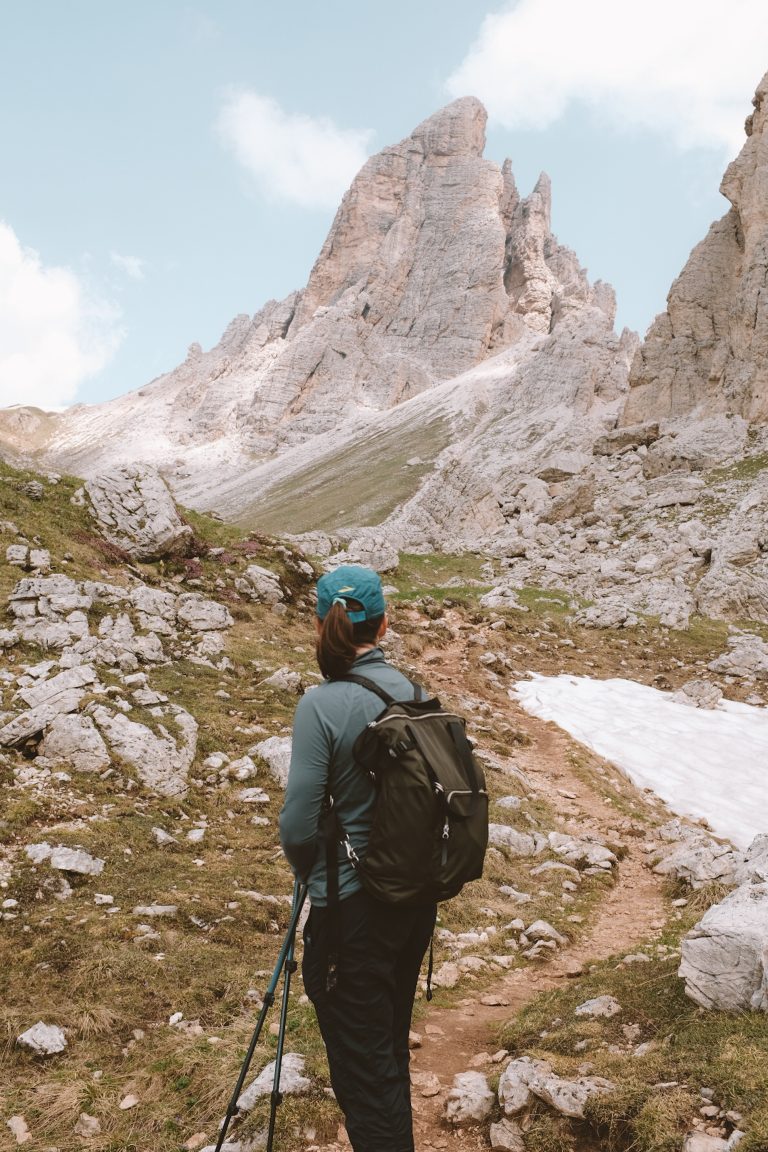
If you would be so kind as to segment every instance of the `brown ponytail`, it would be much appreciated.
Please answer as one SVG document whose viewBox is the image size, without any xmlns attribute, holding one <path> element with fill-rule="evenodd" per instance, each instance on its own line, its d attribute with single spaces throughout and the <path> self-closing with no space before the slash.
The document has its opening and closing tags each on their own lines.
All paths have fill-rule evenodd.
<svg viewBox="0 0 768 1152">
<path fill-rule="evenodd" d="M 316 657 L 321 672 L 326 679 L 333 679 L 346 675 L 357 657 L 357 648 L 363 645 L 376 643 L 383 616 L 355 623 L 351 622 L 342 603 L 333 603 L 322 623 L 322 628 L 316 643 Z M 347 607 L 354 611 L 360 610 L 363 606 L 353 599 L 347 599 Z"/>
</svg>

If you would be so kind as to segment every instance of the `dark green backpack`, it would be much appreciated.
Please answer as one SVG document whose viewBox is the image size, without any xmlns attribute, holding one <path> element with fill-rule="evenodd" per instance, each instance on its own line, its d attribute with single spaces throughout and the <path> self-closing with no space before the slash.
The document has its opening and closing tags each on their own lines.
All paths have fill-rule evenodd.
<svg viewBox="0 0 768 1152">
<path fill-rule="evenodd" d="M 383 902 L 415 905 L 445 900 L 458 894 L 465 883 L 481 876 L 488 837 L 488 796 L 483 772 L 472 753 L 463 718 L 443 710 L 438 699 L 423 700 L 418 686 L 416 700 L 397 701 L 372 681 L 352 674 L 342 677 L 379 695 L 386 707 L 360 734 L 353 748 L 354 760 L 372 776 L 377 791 L 373 820 L 367 851 L 360 860 L 340 827 L 341 838 L 367 892 Z"/>
</svg>

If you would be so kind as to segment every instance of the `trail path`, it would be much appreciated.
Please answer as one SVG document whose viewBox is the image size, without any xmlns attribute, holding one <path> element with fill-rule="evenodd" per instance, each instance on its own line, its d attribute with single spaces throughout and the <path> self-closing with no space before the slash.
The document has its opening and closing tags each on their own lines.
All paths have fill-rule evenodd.
<svg viewBox="0 0 768 1152">
<path fill-rule="evenodd" d="M 590 962 L 630 952 L 662 926 L 667 914 L 662 895 L 662 881 L 643 864 L 643 838 L 620 835 L 628 851 L 616 870 L 616 882 L 596 906 L 587 932 L 546 961 L 499 974 L 492 987 L 477 993 L 469 984 L 466 995 L 455 1006 L 430 1006 L 416 1025 L 423 1044 L 412 1052 L 414 1127 L 416 1149 L 450 1149 L 454 1152 L 471 1152 L 488 1148 L 486 1130 L 467 1128 L 452 1130 L 443 1119 L 446 1097 L 456 1074 L 474 1068 L 486 1073 L 495 1069 L 490 1057 L 500 1049 L 499 1030 L 536 995 L 563 982 Z M 489 686 L 487 697 L 495 712 L 531 739 L 531 744 L 515 749 L 515 759 L 538 794 L 579 827 L 581 834 L 590 833 L 603 841 L 617 838 L 617 824 L 622 821 L 614 806 L 575 769 L 570 752 L 576 747 L 570 737 L 552 725 L 527 715 L 500 689 Z M 425 649 L 417 663 L 424 666 L 424 678 L 437 691 L 461 683 L 467 650 L 459 643 L 451 651 Z M 434 1093 L 436 1075 L 441 1088 L 436 1094 L 422 1095 L 422 1089 Z M 322 1150 L 348 1149 L 345 1141 Z M 434 1081 L 430 1089 L 425 1083 L 425 1073 Z M 497 1004 L 480 1003 L 492 997 Z"/>
</svg>

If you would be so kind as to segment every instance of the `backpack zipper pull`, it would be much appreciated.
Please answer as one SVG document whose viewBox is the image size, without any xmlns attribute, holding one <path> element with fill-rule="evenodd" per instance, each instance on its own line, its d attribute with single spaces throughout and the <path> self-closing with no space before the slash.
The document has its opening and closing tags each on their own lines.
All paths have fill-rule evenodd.
<svg viewBox="0 0 768 1152">
<path fill-rule="evenodd" d="M 450 834 L 450 832 L 448 816 L 446 815 L 442 831 L 442 837 L 443 843 L 441 857 L 441 863 L 443 866 L 447 863 L 448 845 L 448 841 Z"/>
</svg>

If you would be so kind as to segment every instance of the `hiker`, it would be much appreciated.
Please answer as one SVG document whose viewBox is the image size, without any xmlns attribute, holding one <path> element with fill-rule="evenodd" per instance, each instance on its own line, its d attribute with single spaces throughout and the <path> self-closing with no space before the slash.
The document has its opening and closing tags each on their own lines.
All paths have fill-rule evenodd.
<svg viewBox="0 0 768 1152">
<path fill-rule="evenodd" d="M 413 1152 L 408 1035 L 420 967 L 434 928 L 436 903 L 408 906 L 377 901 L 364 890 L 353 865 L 336 838 L 329 842 L 338 858 L 337 882 L 332 868 L 330 904 L 327 878 L 325 822 L 327 795 L 332 794 L 335 813 L 356 854 L 364 857 L 371 825 L 375 791 L 371 779 L 353 760 L 352 747 L 359 734 L 382 710 L 382 701 L 362 686 L 333 679 L 351 673 L 365 676 L 396 699 L 413 700 L 415 687 L 386 660 L 379 644 L 387 629 L 386 607 L 380 577 L 369 568 L 347 565 L 322 576 L 317 585 L 316 654 L 325 682 L 302 697 L 295 713 L 292 756 L 280 826 L 282 847 L 297 877 L 308 885 L 311 908 L 304 932 L 303 978 L 306 991 L 314 1006 L 326 1049 L 333 1091 L 342 1110 L 354 1152 Z M 332 898 L 338 882 L 338 901 Z"/>
</svg>

